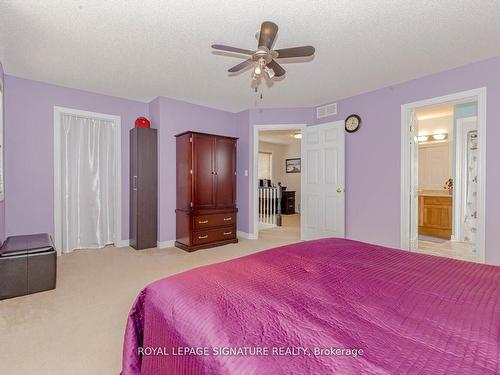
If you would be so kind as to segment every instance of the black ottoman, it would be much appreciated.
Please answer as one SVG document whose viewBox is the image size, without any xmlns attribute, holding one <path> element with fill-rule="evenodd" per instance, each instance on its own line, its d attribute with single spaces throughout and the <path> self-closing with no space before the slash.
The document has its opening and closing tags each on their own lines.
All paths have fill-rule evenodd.
<svg viewBox="0 0 500 375">
<path fill-rule="evenodd" d="M 57 255 L 51 237 L 47 234 L 35 234 L 31 235 L 14 236 L 8 237 L 0 249 L 0 300 L 43 291 L 56 288 Z"/>
</svg>

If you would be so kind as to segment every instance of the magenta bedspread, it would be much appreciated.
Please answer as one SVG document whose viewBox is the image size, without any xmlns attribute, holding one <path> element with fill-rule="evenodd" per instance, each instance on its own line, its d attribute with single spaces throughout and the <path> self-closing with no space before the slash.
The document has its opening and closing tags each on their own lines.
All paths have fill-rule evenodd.
<svg viewBox="0 0 500 375">
<path fill-rule="evenodd" d="M 154 282 L 142 291 L 133 305 L 126 327 L 122 374 L 359 374 L 500 374 L 500 267 L 484 265 L 406 252 L 349 240 L 326 239 L 284 246 L 237 259 L 199 268 Z"/>
</svg>

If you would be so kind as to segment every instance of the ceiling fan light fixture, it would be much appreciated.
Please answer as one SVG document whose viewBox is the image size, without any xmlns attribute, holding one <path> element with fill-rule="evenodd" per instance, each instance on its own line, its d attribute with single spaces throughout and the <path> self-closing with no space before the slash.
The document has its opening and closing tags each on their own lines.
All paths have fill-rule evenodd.
<svg viewBox="0 0 500 375">
<path fill-rule="evenodd" d="M 254 64 L 252 76 L 254 80 L 261 78 L 264 71 L 268 78 L 279 77 L 283 77 L 287 71 L 275 60 L 281 58 L 295 58 L 308 57 L 314 55 L 316 49 L 312 46 L 304 46 L 279 49 L 274 50 L 274 44 L 278 31 L 278 26 L 274 23 L 270 21 L 266 21 L 261 24 L 260 32 L 258 34 L 258 42 L 256 50 L 250 50 L 219 44 L 212 44 L 213 49 L 237 53 L 248 56 L 245 61 L 228 69 L 228 73 L 237 73 Z"/>
<path fill-rule="evenodd" d="M 270 79 L 274 77 L 275 75 L 275 73 L 273 69 L 269 68 L 266 66 L 265 68 L 264 66 L 264 71 L 265 71 L 267 75 Z"/>
</svg>

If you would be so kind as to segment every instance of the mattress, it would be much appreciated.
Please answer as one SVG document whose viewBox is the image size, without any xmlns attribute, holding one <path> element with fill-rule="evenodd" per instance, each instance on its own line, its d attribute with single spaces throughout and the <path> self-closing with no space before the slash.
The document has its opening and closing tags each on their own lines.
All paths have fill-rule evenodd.
<svg viewBox="0 0 500 375">
<path fill-rule="evenodd" d="M 198 268 L 154 282 L 143 289 L 133 305 L 126 326 L 123 353 L 122 374 L 357 374 L 499 374 L 500 348 L 500 267 L 419 254 L 343 239 L 325 239 L 284 246 L 225 262 Z"/>
</svg>

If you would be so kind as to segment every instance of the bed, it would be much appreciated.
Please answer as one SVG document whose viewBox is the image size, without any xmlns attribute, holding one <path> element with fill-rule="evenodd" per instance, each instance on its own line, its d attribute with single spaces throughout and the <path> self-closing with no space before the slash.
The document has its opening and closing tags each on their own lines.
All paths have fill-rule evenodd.
<svg viewBox="0 0 500 375">
<path fill-rule="evenodd" d="M 356 373 L 379 374 L 454 374 L 500 374 L 500 267 L 419 254 L 343 239 L 324 239 L 279 247 L 236 259 L 195 269 L 154 282 L 141 291 L 132 308 L 126 326 L 123 354 L 122 374 L 347 374 Z"/>
</svg>

